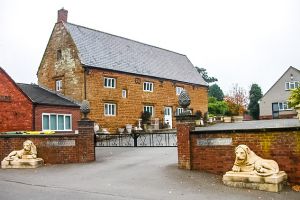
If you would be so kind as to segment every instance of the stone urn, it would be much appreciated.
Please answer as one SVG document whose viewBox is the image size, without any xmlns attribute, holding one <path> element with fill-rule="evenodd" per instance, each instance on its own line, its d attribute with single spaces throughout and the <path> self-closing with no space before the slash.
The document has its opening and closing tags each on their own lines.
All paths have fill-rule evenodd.
<svg viewBox="0 0 300 200">
<path fill-rule="evenodd" d="M 126 124 L 126 130 L 128 134 L 131 134 L 132 130 L 132 125 L 130 124 Z"/>
</svg>

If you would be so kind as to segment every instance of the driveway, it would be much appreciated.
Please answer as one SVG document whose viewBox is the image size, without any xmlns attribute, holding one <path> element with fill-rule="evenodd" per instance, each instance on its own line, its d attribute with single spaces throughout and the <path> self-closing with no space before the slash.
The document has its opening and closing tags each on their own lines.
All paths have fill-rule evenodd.
<svg viewBox="0 0 300 200">
<path fill-rule="evenodd" d="M 208 199 L 228 199 L 232 200 L 249 199 L 281 199 L 296 200 L 300 199 L 300 193 L 292 191 L 289 187 L 285 187 L 281 193 L 273 193 L 253 190 L 233 188 L 222 185 L 221 176 L 202 172 L 183 170 L 177 168 L 177 148 L 96 148 L 97 154 L 97 160 L 91 163 L 83 164 L 47 165 L 45 167 L 34 169 L 0 169 L 0 200 L 37 199 L 43 199 L 47 200 L 64 199 L 80 200 L 85 199 L 122 200 L 147 200 L 166 199 L 170 200 L 183 199 L 191 200 Z"/>
</svg>

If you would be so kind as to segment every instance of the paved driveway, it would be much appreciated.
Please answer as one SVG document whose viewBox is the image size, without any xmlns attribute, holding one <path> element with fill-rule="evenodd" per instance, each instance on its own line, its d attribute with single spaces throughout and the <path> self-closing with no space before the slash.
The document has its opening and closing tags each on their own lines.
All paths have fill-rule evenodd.
<svg viewBox="0 0 300 200">
<path fill-rule="evenodd" d="M 214 175 L 194 171 L 180 170 L 176 167 L 177 159 L 177 148 L 97 148 L 97 161 L 92 163 L 82 164 L 50 165 L 36 169 L 14 169 L 6 170 L 0 169 L 0 200 L 13 199 L 13 200 L 24 199 L 44 199 L 48 200 L 63 199 L 70 199 L 74 200 L 85 199 L 120 200 L 147 200 L 166 199 L 170 200 L 183 199 L 191 200 L 196 199 L 228 199 L 232 200 L 237 199 L 277 199 L 300 200 L 300 194 L 287 187 L 280 193 L 273 193 L 244 189 L 233 188 L 224 186 L 221 181 L 221 176 Z"/>
</svg>

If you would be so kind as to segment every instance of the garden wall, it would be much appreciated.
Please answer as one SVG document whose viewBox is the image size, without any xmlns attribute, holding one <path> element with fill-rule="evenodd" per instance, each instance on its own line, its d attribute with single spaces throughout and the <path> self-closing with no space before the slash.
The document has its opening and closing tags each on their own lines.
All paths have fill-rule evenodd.
<svg viewBox="0 0 300 200">
<path fill-rule="evenodd" d="M 220 130 L 200 131 L 193 131 L 194 127 L 192 123 L 186 123 L 182 122 L 177 124 L 178 154 L 178 164 L 179 168 L 205 171 L 217 174 L 223 174 L 226 172 L 231 170 L 235 159 L 235 155 L 234 151 L 235 147 L 241 144 L 245 144 L 259 156 L 266 159 L 272 159 L 278 162 L 280 169 L 284 171 L 288 174 L 288 181 L 295 183 L 300 183 L 300 131 L 299 127 L 289 128 L 282 128 L 243 130 L 228 130 L 224 131 Z"/>
<path fill-rule="evenodd" d="M 21 150 L 23 147 L 23 142 L 26 140 L 30 140 L 37 146 L 38 157 L 44 159 L 45 164 L 51 164 L 74 163 L 81 163 L 93 161 L 95 160 L 94 133 L 94 128 L 93 130 L 94 122 L 92 121 L 78 121 L 78 134 L 70 133 L 61 134 L 41 135 L 0 135 L 0 160 L 7 156 L 11 151 L 16 150 Z"/>
</svg>

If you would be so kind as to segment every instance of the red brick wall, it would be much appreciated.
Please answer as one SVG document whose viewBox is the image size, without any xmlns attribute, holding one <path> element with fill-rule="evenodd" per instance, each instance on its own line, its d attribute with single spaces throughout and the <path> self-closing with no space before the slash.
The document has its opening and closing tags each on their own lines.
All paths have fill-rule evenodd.
<svg viewBox="0 0 300 200">
<path fill-rule="evenodd" d="M 0 68 L 0 126 L 0 132 L 10 131 L 27 130 L 32 130 L 33 126 L 32 110 L 32 104 L 30 100 L 22 93 L 18 87 L 11 78 L 7 75 L 5 71 Z"/>
<path fill-rule="evenodd" d="M 35 130 L 40 131 L 42 130 L 42 114 L 45 113 L 65 114 L 71 114 L 72 116 L 72 131 L 77 130 L 78 128 L 77 122 L 80 120 L 80 108 L 78 107 L 72 107 L 56 106 L 38 105 L 35 108 Z"/>
<path fill-rule="evenodd" d="M 266 159 L 273 159 L 279 164 L 280 170 L 285 171 L 288 175 L 289 182 L 300 183 L 300 131 L 296 130 L 274 131 L 249 132 L 223 133 L 214 133 L 192 132 L 190 134 L 190 150 L 188 149 L 188 142 L 186 137 L 188 128 L 184 128 L 181 124 L 178 127 L 178 131 L 177 135 L 178 139 L 178 164 L 181 168 L 187 157 L 190 156 L 190 166 L 187 166 L 186 169 L 201 170 L 218 174 L 223 174 L 227 171 L 230 171 L 233 165 L 235 159 L 235 155 L 234 151 L 235 147 L 241 144 L 245 144 L 259 156 Z M 197 146 L 197 139 L 201 138 L 232 138 L 232 145 L 224 146 Z M 189 151 L 191 155 L 187 155 Z M 185 154 L 180 153 L 185 151 Z"/>
<path fill-rule="evenodd" d="M 32 141 L 36 145 L 38 153 L 38 157 L 42 158 L 46 164 L 51 164 L 74 163 L 80 163 L 94 161 L 95 159 L 94 135 L 93 128 L 93 121 L 79 121 L 79 134 L 65 134 L 43 135 L 0 135 L 0 160 L 7 156 L 11 151 L 16 150 L 21 150 L 23 147 L 23 142 L 28 139 Z M 54 146 L 49 145 L 49 142 L 70 141 L 75 140 L 75 146 Z"/>
</svg>

